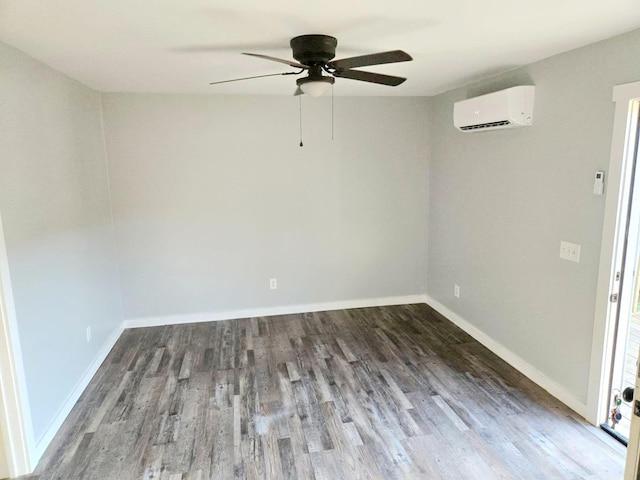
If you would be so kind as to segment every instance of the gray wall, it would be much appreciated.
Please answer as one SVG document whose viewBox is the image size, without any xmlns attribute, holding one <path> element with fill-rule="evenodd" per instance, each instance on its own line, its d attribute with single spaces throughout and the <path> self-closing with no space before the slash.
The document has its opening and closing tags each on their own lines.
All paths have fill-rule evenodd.
<svg viewBox="0 0 640 480">
<path fill-rule="evenodd" d="M 245 309 L 425 293 L 427 201 L 427 99 L 415 98 L 335 98 L 335 141 L 331 141 L 331 98 L 303 98 L 304 148 L 299 147 L 299 106 L 297 97 L 271 97 L 104 94 L 103 103 L 113 205 L 122 282 L 125 318 Z M 277 277 L 279 290 L 269 291 L 268 278 Z"/>
<path fill-rule="evenodd" d="M 5 235 L 34 433 L 36 441 L 43 435 L 86 370 L 122 320 L 101 123 L 99 94 L 70 79 L 6 45 L 0 43 L 0 207 Z M 93 340 L 88 344 L 85 338 L 85 329 L 89 324 L 93 330 Z"/>
<path fill-rule="evenodd" d="M 640 79 L 640 30 L 629 34 L 550 58 L 501 76 L 434 97 L 430 110 L 432 130 L 431 141 L 428 294 L 554 380 L 580 401 L 586 403 L 597 276 L 605 197 L 591 194 L 595 170 L 606 170 L 608 166 L 613 117 L 612 86 Z M 531 128 L 474 133 L 459 133 L 452 125 L 453 102 L 519 84 L 536 84 L 534 124 Z M 580 264 L 558 259 L 560 239 L 582 244 Z M 461 286 L 461 298 L 453 297 L 454 282 Z"/>
</svg>

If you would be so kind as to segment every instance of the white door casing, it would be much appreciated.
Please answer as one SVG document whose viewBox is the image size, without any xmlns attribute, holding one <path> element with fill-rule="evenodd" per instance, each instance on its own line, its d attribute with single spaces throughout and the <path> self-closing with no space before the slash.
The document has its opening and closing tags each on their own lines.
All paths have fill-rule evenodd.
<svg viewBox="0 0 640 480">
<path fill-rule="evenodd" d="M 11 286 L 8 261 L 1 216 L 0 219 L 0 431 L 5 449 L 2 454 L 6 460 L 9 477 L 14 477 L 31 473 L 34 467 L 32 459 L 35 443 L 33 438 L 26 386 L 22 362 L 16 317 Z"/>
<path fill-rule="evenodd" d="M 7 457 L 6 453 L 7 449 L 5 446 L 3 438 L 3 433 L 0 429 L 0 478 L 8 478 L 10 475 Z M 0 390 L 0 403 L 2 403 L 2 393 Z"/>
<path fill-rule="evenodd" d="M 615 329 L 615 322 L 618 304 L 609 302 L 610 294 L 619 290 L 619 283 L 616 279 L 616 272 L 622 268 L 622 252 L 628 207 L 634 148 L 633 142 L 628 141 L 635 135 L 640 107 L 640 81 L 614 87 L 613 94 L 615 110 L 609 169 L 606 175 L 606 196 L 597 290 L 596 295 L 593 337 L 587 405 L 587 420 L 596 425 L 605 422 L 608 399 L 608 388 L 611 371 L 612 351 Z"/>
</svg>

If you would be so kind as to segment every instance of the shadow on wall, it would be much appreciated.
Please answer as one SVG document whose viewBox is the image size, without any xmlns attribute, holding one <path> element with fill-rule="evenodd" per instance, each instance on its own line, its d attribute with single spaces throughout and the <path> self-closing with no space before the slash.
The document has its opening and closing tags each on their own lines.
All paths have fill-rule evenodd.
<svg viewBox="0 0 640 480">
<path fill-rule="evenodd" d="M 480 86 L 473 86 L 466 91 L 466 98 L 472 98 L 494 92 L 521 85 L 534 85 L 534 81 L 527 71 L 520 69 L 519 70 L 504 74 L 494 79 L 489 79 Z"/>
</svg>

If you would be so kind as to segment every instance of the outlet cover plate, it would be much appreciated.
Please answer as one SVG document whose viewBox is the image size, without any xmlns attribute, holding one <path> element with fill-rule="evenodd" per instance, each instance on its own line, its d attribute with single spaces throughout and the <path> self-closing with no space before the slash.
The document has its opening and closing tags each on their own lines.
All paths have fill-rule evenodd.
<svg viewBox="0 0 640 480">
<path fill-rule="evenodd" d="M 574 262 L 579 264 L 581 245 L 565 241 L 560 241 L 560 251 L 559 258 Z"/>
</svg>

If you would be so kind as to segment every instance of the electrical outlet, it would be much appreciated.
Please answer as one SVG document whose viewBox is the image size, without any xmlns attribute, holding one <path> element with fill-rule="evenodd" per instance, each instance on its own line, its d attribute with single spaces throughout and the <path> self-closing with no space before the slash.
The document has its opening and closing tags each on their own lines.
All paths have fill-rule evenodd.
<svg viewBox="0 0 640 480">
<path fill-rule="evenodd" d="M 559 258 L 574 262 L 579 264 L 581 246 L 570 242 L 562 241 L 560 243 L 560 251 Z"/>
<path fill-rule="evenodd" d="M 86 338 L 88 344 L 91 341 L 92 337 L 91 326 L 88 326 L 86 329 Z"/>
<path fill-rule="evenodd" d="M 269 288 L 273 290 L 278 288 L 277 285 L 277 279 L 275 278 L 271 278 L 269 281 Z"/>
<path fill-rule="evenodd" d="M 454 296 L 457 298 L 461 297 L 460 296 L 460 287 L 456 284 L 454 284 Z"/>
</svg>

